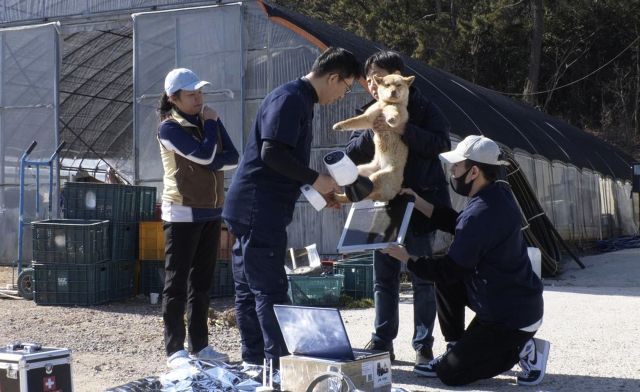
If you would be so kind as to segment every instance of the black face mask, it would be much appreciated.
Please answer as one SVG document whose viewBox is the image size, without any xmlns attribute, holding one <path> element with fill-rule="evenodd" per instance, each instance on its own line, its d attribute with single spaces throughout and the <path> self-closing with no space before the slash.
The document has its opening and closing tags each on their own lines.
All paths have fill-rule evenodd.
<svg viewBox="0 0 640 392">
<path fill-rule="evenodd" d="M 465 183 L 465 179 L 467 175 L 472 168 L 469 168 L 467 171 L 457 178 L 452 175 L 450 178 L 450 184 L 453 190 L 458 194 L 465 197 L 468 197 L 471 191 L 475 179 L 471 180 L 469 183 Z"/>
</svg>

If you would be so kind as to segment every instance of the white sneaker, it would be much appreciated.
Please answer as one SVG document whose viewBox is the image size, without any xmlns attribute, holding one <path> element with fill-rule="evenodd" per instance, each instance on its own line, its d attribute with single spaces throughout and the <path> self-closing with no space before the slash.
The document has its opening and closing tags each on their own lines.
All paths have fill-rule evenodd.
<svg viewBox="0 0 640 392">
<path fill-rule="evenodd" d="M 520 360 L 519 364 L 522 371 L 517 377 L 517 381 L 519 385 L 538 385 L 543 379 L 546 372 L 546 364 L 548 359 L 550 348 L 550 342 L 540 339 L 534 338 L 527 342 L 520 355 Z"/>
<path fill-rule="evenodd" d="M 229 362 L 229 356 L 226 354 L 220 353 L 216 351 L 210 346 L 207 346 L 196 354 L 191 354 L 190 357 L 192 359 L 196 359 L 216 361 L 223 362 Z"/>
<path fill-rule="evenodd" d="M 185 350 L 179 350 L 171 355 L 167 360 L 167 365 L 172 368 L 174 369 L 179 367 L 187 363 L 191 360 L 187 351 Z"/>
</svg>

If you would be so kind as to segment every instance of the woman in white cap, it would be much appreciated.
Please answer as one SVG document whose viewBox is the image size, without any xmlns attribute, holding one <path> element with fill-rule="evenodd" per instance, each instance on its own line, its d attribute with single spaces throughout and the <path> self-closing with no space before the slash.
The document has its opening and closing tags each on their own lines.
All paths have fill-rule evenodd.
<svg viewBox="0 0 640 392">
<path fill-rule="evenodd" d="M 383 251 L 405 263 L 410 271 L 435 283 L 438 317 L 442 333 L 448 344 L 445 354 L 431 361 L 422 376 L 438 378 L 448 386 L 466 385 L 477 380 L 491 378 L 507 371 L 519 362 L 522 371 L 516 379 L 519 385 L 536 385 L 544 378 L 550 343 L 533 337 L 542 323 L 543 312 L 542 283 L 531 267 L 526 243 L 521 232 L 521 212 L 510 190 L 497 184 L 500 169 L 499 148 L 495 142 L 483 136 L 469 136 L 459 143 L 456 150 L 440 154 L 441 160 L 452 165 L 450 183 L 456 193 L 469 198 L 466 208 L 460 214 L 449 207 L 436 207 L 417 196 L 415 207 L 433 221 L 441 230 L 455 235 L 446 256 L 441 259 L 410 256 L 402 246 L 391 246 Z M 465 330 L 465 307 L 469 307 L 476 315 Z M 401 193 L 416 194 L 408 189 L 403 189 Z"/>
<path fill-rule="evenodd" d="M 181 68 L 172 70 L 165 78 L 165 90 L 161 98 L 158 113 L 161 119 L 157 135 L 159 141 L 164 173 L 163 179 L 162 212 L 163 227 L 166 241 L 165 254 L 166 277 L 163 293 L 163 312 L 165 345 L 169 366 L 175 368 L 194 359 L 204 359 L 228 362 L 229 356 L 215 351 L 208 343 L 208 314 L 210 302 L 209 292 L 213 281 L 221 227 L 221 214 L 224 201 L 224 171 L 237 167 L 239 155 L 215 110 L 205 105 L 202 88 L 210 83 L 199 79 L 191 70 Z M 185 305 L 187 311 L 188 351 L 183 348 L 186 334 L 184 321 Z"/>
</svg>

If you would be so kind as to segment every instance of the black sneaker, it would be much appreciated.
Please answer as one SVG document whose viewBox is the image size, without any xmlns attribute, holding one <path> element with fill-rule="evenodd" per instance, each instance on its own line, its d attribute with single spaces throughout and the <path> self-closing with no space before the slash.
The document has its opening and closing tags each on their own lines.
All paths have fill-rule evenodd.
<svg viewBox="0 0 640 392">
<path fill-rule="evenodd" d="M 446 355 L 450 352 L 453 347 L 452 343 L 447 345 L 446 351 L 440 356 L 432 360 L 425 364 L 418 364 L 418 358 L 416 359 L 416 363 L 414 367 L 414 373 L 424 377 L 433 378 L 437 378 L 436 370 L 438 365 Z"/>
<path fill-rule="evenodd" d="M 546 371 L 546 365 L 550 349 L 550 342 L 540 339 L 534 338 L 527 342 L 520 355 L 520 360 L 519 364 L 522 371 L 517 377 L 518 384 L 527 386 L 539 384 L 544 378 Z"/>
<path fill-rule="evenodd" d="M 385 351 L 389 352 L 391 362 L 393 362 L 395 359 L 393 344 L 385 344 L 384 342 L 371 339 L 370 341 L 365 347 L 366 350 L 370 350 Z"/>
</svg>

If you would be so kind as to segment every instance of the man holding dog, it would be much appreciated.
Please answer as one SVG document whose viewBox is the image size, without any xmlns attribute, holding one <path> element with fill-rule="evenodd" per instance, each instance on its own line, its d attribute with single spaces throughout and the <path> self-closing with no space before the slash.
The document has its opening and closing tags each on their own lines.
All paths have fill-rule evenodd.
<svg viewBox="0 0 640 392">
<path fill-rule="evenodd" d="M 314 104 L 327 105 L 343 97 L 350 92 L 353 81 L 361 76 L 361 65 L 352 53 L 340 48 L 330 47 L 317 58 L 309 74 L 278 87 L 265 98 L 258 111 L 244 155 L 228 192 L 222 215 L 229 229 L 237 238 L 233 248 L 233 269 L 236 292 L 236 315 L 241 337 L 243 362 L 262 365 L 264 358 L 274 360 L 274 365 L 278 367 L 278 358 L 288 354 L 273 308 L 274 304 L 288 303 L 287 289 L 288 285 L 284 264 L 287 241 L 286 227 L 291 223 L 296 202 L 301 194 L 300 187 L 306 184 L 311 185 L 328 200 L 328 208 L 342 208 L 328 196 L 337 186 L 335 180 L 327 174 L 320 174 L 309 167 L 312 141 L 312 124 Z"/>
<path fill-rule="evenodd" d="M 451 146 L 449 134 L 450 124 L 439 108 L 423 96 L 416 88 L 411 86 L 408 108 L 409 120 L 404 126 L 394 128 L 388 127 L 382 115 L 374 122 L 374 128 L 381 131 L 396 132 L 402 135 L 402 141 L 410 148 L 405 169 L 403 187 L 412 189 L 421 197 L 438 206 L 451 206 L 447 180 L 437 155 L 450 150 Z M 375 323 L 375 331 L 367 348 L 378 350 L 389 351 L 392 361 L 394 360 L 393 340 L 397 337 L 399 325 L 399 295 L 401 263 L 386 254 L 376 251 L 374 255 L 375 305 L 376 314 Z M 414 332 L 412 344 L 417 353 L 414 372 L 421 374 L 432 359 L 433 331 L 436 313 L 433 283 L 411 273 L 414 296 Z M 380 51 L 368 58 L 365 64 L 365 74 L 369 92 L 376 99 L 357 111 L 359 115 L 378 100 L 377 84 L 373 80 L 374 75 L 382 77 L 391 74 L 402 74 L 405 65 L 399 54 L 389 51 Z M 405 244 L 412 254 L 433 257 L 432 244 L 436 228 L 424 215 L 416 213 L 412 216 L 406 237 Z M 353 131 L 346 151 L 351 160 L 358 165 L 370 162 L 373 158 L 375 150 L 373 130 Z"/>
<path fill-rule="evenodd" d="M 434 222 L 440 230 L 455 234 L 446 256 L 441 259 L 411 256 L 405 247 L 392 245 L 383 252 L 407 264 L 409 270 L 421 277 L 435 282 L 438 317 L 442 333 L 448 344 L 445 354 L 430 362 L 422 374 L 427 377 L 438 377 L 445 385 L 458 386 L 493 377 L 509 370 L 518 362 L 522 371 L 516 379 L 519 385 L 536 385 L 544 378 L 550 343 L 533 337 L 543 322 L 543 283 L 533 271 L 527 252 L 527 245 L 521 231 L 522 214 L 510 190 L 496 183 L 500 172 L 499 148 L 495 142 L 483 136 L 467 136 L 453 151 L 441 154 L 441 159 L 451 165 L 451 187 L 457 193 L 470 199 L 461 214 L 449 207 L 438 207 L 426 201 L 409 189 L 400 191 L 416 196 L 415 208 Z M 475 316 L 465 330 L 465 307 L 475 311 Z"/>
</svg>

